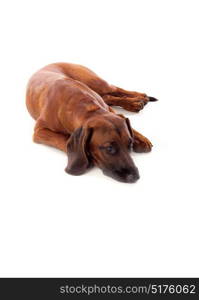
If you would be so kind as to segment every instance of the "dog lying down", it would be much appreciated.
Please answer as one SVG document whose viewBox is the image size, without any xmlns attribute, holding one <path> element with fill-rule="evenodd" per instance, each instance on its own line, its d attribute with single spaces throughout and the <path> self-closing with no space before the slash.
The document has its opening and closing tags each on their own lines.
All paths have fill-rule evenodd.
<svg viewBox="0 0 199 300">
<path fill-rule="evenodd" d="M 28 84 L 27 89 L 26 102 L 28 111 L 36 121 L 33 138 L 35 142 L 45 144 L 59 149 L 67 153 L 68 157 L 68 164 L 66 168 L 66 172 L 73 175 L 80 175 L 85 173 L 87 169 L 94 165 L 102 169 L 103 173 L 120 181 L 130 183 L 136 182 L 139 178 L 139 172 L 130 155 L 131 150 L 138 152 L 147 152 L 151 151 L 152 145 L 149 140 L 131 127 L 129 120 L 122 115 L 115 113 L 111 106 L 118 106 L 132 112 L 139 112 L 150 101 L 158 100 L 143 93 L 128 91 L 109 84 L 87 68 L 80 65 L 65 63 L 55 63 L 44 67 L 35 73 L 31 78 Z"/>
</svg>

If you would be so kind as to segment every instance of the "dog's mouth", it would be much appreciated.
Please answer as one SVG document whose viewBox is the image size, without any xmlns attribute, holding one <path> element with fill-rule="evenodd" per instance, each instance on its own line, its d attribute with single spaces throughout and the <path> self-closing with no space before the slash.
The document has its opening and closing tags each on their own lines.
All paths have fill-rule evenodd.
<svg viewBox="0 0 199 300">
<path fill-rule="evenodd" d="M 126 183 L 135 183 L 140 177 L 138 168 L 135 165 L 131 157 L 129 156 L 124 156 L 121 160 L 121 158 L 117 161 L 113 163 L 109 162 L 110 163 L 103 163 L 99 160 L 93 157 L 92 156 L 92 161 L 94 165 L 102 170 L 103 174 L 112 178 L 118 181 Z"/>
</svg>

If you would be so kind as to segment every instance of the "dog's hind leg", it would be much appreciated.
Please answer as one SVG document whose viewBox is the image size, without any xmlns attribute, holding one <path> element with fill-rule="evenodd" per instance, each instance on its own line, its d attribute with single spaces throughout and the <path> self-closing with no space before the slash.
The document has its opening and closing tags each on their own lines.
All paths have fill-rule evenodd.
<svg viewBox="0 0 199 300">
<path fill-rule="evenodd" d="M 144 93 L 142 93 L 134 91 L 130 91 L 114 86 L 110 86 L 112 87 L 112 91 L 108 93 L 110 95 L 122 98 L 145 98 L 146 103 L 147 102 L 150 101 L 154 102 L 152 101 L 157 101 L 157 99 L 153 97 L 148 96 Z"/>
<path fill-rule="evenodd" d="M 108 105 L 120 106 L 127 110 L 131 111 L 136 112 L 140 111 L 149 101 L 155 101 L 156 99 L 152 97 L 148 97 L 146 94 L 132 91 L 128 91 L 115 86 L 108 83 L 108 82 L 101 78 L 95 73 L 89 69 L 85 67 L 80 65 L 70 64 L 54 64 L 61 67 L 64 71 L 66 75 L 85 84 L 90 88 L 101 96 Z"/>
<path fill-rule="evenodd" d="M 133 97 L 135 98 L 127 97 L 120 97 L 109 95 L 105 95 L 101 97 L 103 98 L 103 99 L 106 103 L 107 104 L 111 106 L 119 106 L 123 108 L 128 111 L 134 112 L 138 112 L 141 110 L 142 110 L 149 100 L 145 97 L 141 96 Z"/>
<path fill-rule="evenodd" d="M 109 105 L 112 106 L 119 106 L 123 108 L 128 111 L 137 112 L 138 112 L 143 109 L 146 104 L 150 101 L 157 101 L 157 99 L 152 97 L 148 97 L 147 95 L 143 93 L 127 91 L 120 88 L 113 86 L 109 87 L 113 90 L 103 95 L 102 96 L 103 100 Z"/>
<path fill-rule="evenodd" d="M 88 68 L 81 65 L 64 63 L 57 63 L 46 67 L 48 68 L 50 67 L 61 68 L 61 71 L 65 73 L 68 76 L 87 85 L 89 87 L 94 91 L 98 93 L 100 96 L 109 95 L 122 98 L 123 97 L 138 98 L 136 97 L 147 98 L 151 98 L 146 96 L 146 94 L 132 91 L 128 91 L 115 86 L 110 84 Z M 147 100 L 155 101 L 155 98 L 150 97 L 152 98 Z"/>
<path fill-rule="evenodd" d="M 115 86 L 109 84 L 109 83 L 87 68 L 82 66 L 77 65 L 73 65 L 70 69 L 70 73 L 71 77 L 85 84 L 94 91 L 99 94 L 108 105 L 112 106 L 120 106 L 129 111 L 135 112 L 139 112 L 149 101 L 155 101 L 158 100 L 152 97 L 148 97 L 146 94 L 133 91 L 128 91 Z"/>
</svg>

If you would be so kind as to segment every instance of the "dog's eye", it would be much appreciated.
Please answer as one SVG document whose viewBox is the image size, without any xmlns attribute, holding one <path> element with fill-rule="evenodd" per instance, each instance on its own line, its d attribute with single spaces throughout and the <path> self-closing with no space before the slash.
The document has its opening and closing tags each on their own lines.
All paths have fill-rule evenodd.
<svg viewBox="0 0 199 300">
<path fill-rule="evenodd" d="M 119 150 L 118 145 L 114 142 L 110 143 L 107 143 L 103 145 L 99 146 L 99 149 L 106 152 L 107 154 L 112 155 L 116 154 Z"/>
<path fill-rule="evenodd" d="M 107 147 L 106 146 L 106 150 L 108 154 L 114 154 L 118 151 L 117 150 L 114 146 L 110 145 Z"/>
</svg>

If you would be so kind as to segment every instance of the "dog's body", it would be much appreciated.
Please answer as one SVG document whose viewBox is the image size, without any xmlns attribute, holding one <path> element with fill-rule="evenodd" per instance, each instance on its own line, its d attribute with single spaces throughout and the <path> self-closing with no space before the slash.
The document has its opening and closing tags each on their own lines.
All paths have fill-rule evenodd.
<svg viewBox="0 0 199 300">
<path fill-rule="evenodd" d="M 101 168 L 109 175 L 119 180 L 127 182 L 133 182 L 139 178 L 137 169 L 129 155 L 125 153 L 123 145 L 133 141 L 133 147 L 135 151 L 142 152 L 147 152 L 151 150 L 151 142 L 130 127 L 129 122 L 124 116 L 116 114 L 110 106 L 115 105 L 131 111 L 138 112 L 147 102 L 157 100 L 140 93 L 127 91 L 108 84 L 94 73 L 85 67 L 78 65 L 66 63 L 55 63 L 47 66 L 35 73 L 31 78 L 28 84 L 26 101 L 28 110 L 32 116 L 36 121 L 34 136 L 34 141 L 52 146 L 68 153 L 68 163 L 67 172 L 76 175 L 82 174 L 89 166 L 91 162 L 97 165 Z M 117 150 L 117 159 L 113 158 L 115 154 L 109 151 L 113 161 L 116 160 L 120 166 L 120 170 L 112 163 L 105 167 L 107 154 L 110 147 L 115 148 L 123 148 L 123 150 Z M 116 143 L 121 145 L 121 147 L 116 147 Z M 106 147 L 107 153 L 103 152 Z"/>
</svg>

